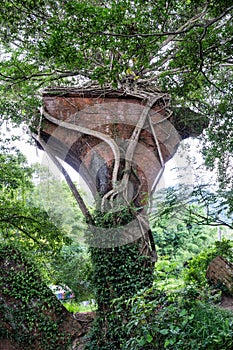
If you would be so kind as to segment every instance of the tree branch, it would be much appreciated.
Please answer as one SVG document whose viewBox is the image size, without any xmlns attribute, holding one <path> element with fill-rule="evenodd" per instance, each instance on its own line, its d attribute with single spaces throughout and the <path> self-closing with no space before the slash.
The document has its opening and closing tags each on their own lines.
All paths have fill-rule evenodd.
<svg viewBox="0 0 233 350">
<path fill-rule="evenodd" d="M 75 198 L 75 199 L 79 206 L 88 224 L 94 224 L 94 220 L 90 213 L 77 189 L 68 173 L 59 161 L 52 153 L 48 146 L 41 138 L 34 134 L 32 134 L 33 138 L 38 142 L 39 142 L 42 147 L 46 153 L 59 170 L 63 174 L 68 185 Z"/>
<path fill-rule="evenodd" d="M 23 228 L 12 222 L 11 221 L 12 218 L 9 218 L 9 217 L 5 219 L 0 219 L 0 222 L 4 222 L 7 223 L 12 226 L 18 229 L 19 230 L 31 239 L 38 244 L 38 245 L 43 246 L 44 244 L 40 242 L 34 237 L 29 234 L 28 231 L 27 231 Z"/>
<path fill-rule="evenodd" d="M 207 214 L 207 216 L 202 215 L 198 213 L 193 213 L 195 212 L 190 211 L 190 214 L 193 216 L 197 216 L 195 217 L 199 218 L 203 220 L 201 222 L 196 219 L 195 224 L 201 225 L 216 226 L 225 226 L 231 229 L 233 229 L 233 225 L 230 224 L 220 219 L 216 219 L 216 220 L 210 215 L 212 214 Z M 195 218 L 194 219 L 195 221 Z"/>
<path fill-rule="evenodd" d="M 207 13 L 208 5 L 207 3 L 203 11 L 200 13 L 194 16 L 190 19 L 176 31 L 173 33 L 168 34 L 168 38 L 160 45 L 160 49 L 169 44 L 178 34 L 182 34 L 186 33 L 195 27 L 197 21 L 201 18 Z"/>
</svg>

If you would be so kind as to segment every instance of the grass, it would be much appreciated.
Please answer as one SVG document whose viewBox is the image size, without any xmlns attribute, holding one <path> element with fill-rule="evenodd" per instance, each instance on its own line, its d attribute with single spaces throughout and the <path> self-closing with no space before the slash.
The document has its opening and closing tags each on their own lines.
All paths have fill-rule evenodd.
<svg viewBox="0 0 233 350">
<path fill-rule="evenodd" d="M 84 305 L 80 303 L 73 301 L 65 301 L 67 302 L 62 302 L 63 306 L 70 312 L 74 313 L 81 312 L 79 313 L 86 312 L 90 312 L 95 311 L 96 307 L 94 303 L 90 303 L 89 305 Z"/>
</svg>

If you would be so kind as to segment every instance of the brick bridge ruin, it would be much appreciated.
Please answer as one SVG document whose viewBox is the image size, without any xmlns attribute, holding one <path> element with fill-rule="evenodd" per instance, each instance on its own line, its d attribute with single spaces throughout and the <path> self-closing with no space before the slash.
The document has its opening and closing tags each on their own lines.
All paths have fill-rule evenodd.
<svg viewBox="0 0 233 350">
<path fill-rule="evenodd" d="M 116 91 L 112 90 L 65 88 L 49 88 L 43 92 L 43 108 L 41 112 L 42 121 L 39 125 L 37 135 L 34 136 L 40 145 L 53 159 L 57 166 L 61 166 L 60 159 L 67 163 L 83 177 L 94 198 L 99 198 L 99 208 L 104 212 L 112 210 L 121 215 L 122 205 L 131 206 L 138 208 L 135 218 L 125 225 L 122 229 L 120 237 L 112 239 L 106 238 L 103 243 L 102 238 L 96 236 L 96 244 L 101 241 L 102 247 L 109 247 L 108 244 L 118 245 L 127 244 L 138 239 L 142 240 L 143 253 L 156 259 L 155 248 L 148 222 L 146 211 L 148 200 L 153 193 L 161 177 L 166 162 L 173 157 L 181 140 L 187 137 L 198 135 L 204 128 L 206 121 L 201 120 L 199 114 L 180 108 L 174 114 L 169 107 L 169 96 L 159 90 L 142 94 L 133 92 Z M 87 217 L 89 213 L 83 201 L 83 213 Z M 107 234 L 103 229 L 101 237 Z"/>
</svg>

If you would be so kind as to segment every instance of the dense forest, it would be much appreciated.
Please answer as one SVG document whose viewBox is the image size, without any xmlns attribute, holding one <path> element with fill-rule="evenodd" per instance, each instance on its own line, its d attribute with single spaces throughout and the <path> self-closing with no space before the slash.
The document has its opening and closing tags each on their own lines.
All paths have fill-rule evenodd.
<svg viewBox="0 0 233 350">
<path fill-rule="evenodd" d="M 179 1 L 115 0 L 107 1 L 83 0 L 31 1 L 3 0 L 0 5 L 0 63 L 0 136 L 0 262 L 1 266 L 0 345 L 4 350 L 38 349 L 113 350 L 162 349 L 229 350 L 233 349 L 233 219 L 233 191 L 232 42 L 232 24 L 233 2 L 223 0 L 215 1 L 193 0 Z M 177 150 L 188 156 L 193 175 L 190 181 L 189 168 L 177 169 L 181 177 L 176 185 L 158 191 L 158 186 L 168 160 L 173 157 Z M 15 145 L 18 129 L 25 133 L 30 143 L 45 152 L 52 165 L 48 169 L 39 164 L 28 165 L 27 160 Z M 214 178 L 202 176 L 200 166 L 195 164 L 191 148 L 183 140 L 197 138 L 205 169 L 212 173 Z M 86 200 L 85 188 L 81 188 L 71 178 L 66 162 L 85 179 L 92 202 Z M 94 320 L 86 330 L 72 315 L 80 316 L 84 300 L 89 305 L 86 309 Z M 74 300 L 59 302 L 51 290 L 51 286 L 59 286 L 74 294 Z M 54 166 L 61 176 L 58 180 L 51 171 Z"/>
</svg>

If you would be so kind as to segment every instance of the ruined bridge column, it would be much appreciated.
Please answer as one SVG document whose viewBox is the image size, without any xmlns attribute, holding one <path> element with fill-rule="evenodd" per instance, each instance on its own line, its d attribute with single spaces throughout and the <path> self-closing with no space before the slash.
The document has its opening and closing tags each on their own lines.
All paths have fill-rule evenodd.
<svg viewBox="0 0 233 350">
<path fill-rule="evenodd" d="M 85 180 L 94 197 L 98 195 L 101 200 L 100 208 L 103 212 L 115 209 L 119 217 L 122 204 L 139 208 L 146 208 L 148 201 L 158 183 L 164 169 L 164 165 L 175 153 L 181 139 L 190 135 L 189 127 L 184 126 L 180 120 L 173 116 L 169 108 L 169 98 L 166 94 L 158 92 L 135 96 L 133 93 L 124 93 L 120 91 L 109 90 L 104 92 L 99 90 L 86 90 L 70 88 L 59 88 L 44 90 L 43 97 L 44 107 L 42 112 L 43 116 L 42 126 L 39 133 L 41 140 L 46 143 L 46 151 L 63 160 L 73 167 Z M 143 241 L 142 246 L 147 247 L 142 254 L 155 255 L 153 242 L 145 210 L 139 209 L 134 219 L 125 224 L 120 237 L 112 244 L 117 245 L 127 244 L 138 239 Z M 103 245 L 108 248 L 107 240 Z"/>
</svg>

